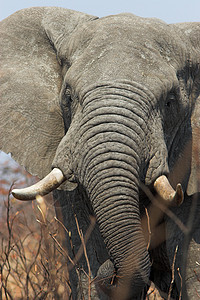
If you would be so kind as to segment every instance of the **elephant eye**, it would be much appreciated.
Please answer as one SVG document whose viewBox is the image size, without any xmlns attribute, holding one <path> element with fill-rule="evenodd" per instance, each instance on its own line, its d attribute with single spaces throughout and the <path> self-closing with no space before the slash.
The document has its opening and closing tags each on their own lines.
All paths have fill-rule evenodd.
<svg viewBox="0 0 200 300">
<path fill-rule="evenodd" d="M 175 103 L 176 99 L 176 96 L 174 94 L 170 94 L 167 98 L 165 104 L 165 105 L 167 108 L 171 108 L 176 102 Z"/>
<path fill-rule="evenodd" d="M 71 121 L 71 110 L 72 102 L 71 91 L 68 87 L 64 89 L 63 90 L 61 96 L 61 102 L 60 102 L 62 114 L 63 115 L 64 127 L 65 127 L 65 131 L 66 133 L 70 125 Z"/>
<path fill-rule="evenodd" d="M 171 105 L 171 101 L 167 101 L 166 104 L 167 107 L 170 107 Z"/>
<path fill-rule="evenodd" d="M 65 96 L 66 102 L 72 102 L 71 92 L 69 88 L 68 87 L 65 91 Z"/>
<path fill-rule="evenodd" d="M 61 107 L 63 108 L 71 106 L 72 99 L 71 94 L 71 90 L 67 87 L 68 88 L 63 89 L 61 93 Z"/>
</svg>

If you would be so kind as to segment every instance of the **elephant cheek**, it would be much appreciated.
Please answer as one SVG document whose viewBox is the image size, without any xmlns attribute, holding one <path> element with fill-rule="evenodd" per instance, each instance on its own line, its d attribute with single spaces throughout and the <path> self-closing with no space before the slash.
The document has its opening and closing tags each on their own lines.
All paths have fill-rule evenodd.
<svg viewBox="0 0 200 300">
<path fill-rule="evenodd" d="M 158 150 L 149 162 L 146 173 L 145 178 L 145 183 L 146 185 L 150 185 L 161 175 L 165 175 L 169 174 L 169 170 L 168 161 L 167 162 L 168 156 L 167 149 L 165 148 L 159 151 Z"/>
</svg>

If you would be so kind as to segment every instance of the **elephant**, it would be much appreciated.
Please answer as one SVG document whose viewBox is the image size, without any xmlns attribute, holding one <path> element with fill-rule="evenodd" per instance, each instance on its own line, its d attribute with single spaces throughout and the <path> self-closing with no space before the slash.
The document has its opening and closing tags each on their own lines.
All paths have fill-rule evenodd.
<svg viewBox="0 0 200 300">
<path fill-rule="evenodd" d="M 171 213 L 184 222 L 195 197 L 198 207 L 198 174 L 199 158 L 198 147 L 200 72 L 200 23 L 167 24 L 159 19 L 138 17 L 130 13 L 124 13 L 100 18 L 83 13 L 56 7 L 34 7 L 21 10 L 0 22 L 1 58 L 0 91 L 1 99 L 0 122 L 0 148 L 9 154 L 30 173 L 39 177 L 41 181 L 32 186 L 21 190 L 13 189 L 13 196 L 24 201 L 34 199 L 38 195 L 44 195 L 53 191 L 56 213 L 61 217 L 64 224 L 72 233 L 72 242 L 76 253 L 81 244 L 76 225 L 75 215 L 84 234 L 91 223 L 90 215 L 95 216 L 96 223 L 86 245 L 92 278 L 96 278 L 100 281 L 91 286 L 91 299 L 140 299 L 145 293 L 151 277 L 165 294 L 169 288 L 163 282 L 171 283 L 170 271 L 159 271 L 154 263 L 158 256 L 159 248 L 166 247 L 161 254 L 162 261 L 166 251 L 170 267 L 173 261 L 176 246 L 178 242 L 177 260 L 180 276 L 175 274 L 176 286 L 173 292 L 177 300 L 181 291 L 183 299 L 194 299 L 193 290 L 199 291 L 199 278 L 193 277 L 194 289 L 188 284 L 194 263 L 198 268 L 199 235 L 199 209 L 197 209 L 186 235 L 171 217 Z M 164 224 L 167 240 L 160 245 L 152 246 L 157 239 L 153 233 L 149 248 L 146 236 L 150 231 L 145 232 L 142 226 L 146 208 L 151 207 L 151 194 L 161 206 L 165 206 L 164 213 L 160 213 L 159 224 Z M 74 268 L 70 272 L 72 295 L 73 299 L 89 298 L 86 287 L 88 267 L 86 259 L 82 257 L 79 262 L 79 275 L 82 285 Z M 69 249 L 69 256 L 74 257 L 69 246 L 71 241 L 66 235 L 66 244 Z M 189 257 L 187 265 L 179 263 L 185 255 Z M 150 224 L 154 223 L 155 217 L 150 215 Z"/>
</svg>

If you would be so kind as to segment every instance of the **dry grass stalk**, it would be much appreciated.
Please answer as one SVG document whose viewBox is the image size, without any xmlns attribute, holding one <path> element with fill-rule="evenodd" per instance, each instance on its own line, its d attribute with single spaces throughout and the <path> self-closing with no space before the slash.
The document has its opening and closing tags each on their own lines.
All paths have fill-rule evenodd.
<svg viewBox="0 0 200 300">
<path fill-rule="evenodd" d="M 170 300 L 171 296 L 172 289 L 174 281 L 175 276 L 174 278 L 174 273 L 175 269 L 174 271 L 175 265 L 176 257 L 178 249 L 178 246 L 176 246 L 176 247 L 173 260 L 172 267 L 172 277 L 169 289 L 168 296 L 167 300 Z"/>
<path fill-rule="evenodd" d="M 148 236 L 147 251 L 149 249 L 151 241 L 151 237 L 152 231 L 151 233 L 150 219 L 147 208 L 145 208 L 145 212 L 147 219 L 147 224 Z"/>
</svg>

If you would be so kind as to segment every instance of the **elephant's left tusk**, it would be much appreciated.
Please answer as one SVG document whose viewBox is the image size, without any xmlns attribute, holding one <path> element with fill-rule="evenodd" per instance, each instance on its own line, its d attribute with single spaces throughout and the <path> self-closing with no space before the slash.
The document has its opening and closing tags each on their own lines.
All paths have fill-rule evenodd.
<svg viewBox="0 0 200 300">
<path fill-rule="evenodd" d="M 174 205 L 178 206 L 183 202 L 184 196 L 181 184 L 177 184 L 176 191 L 173 189 L 165 175 L 162 175 L 155 180 L 154 184 L 154 188 L 158 194 L 164 201 L 166 204 L 170 205 Z"/>
<path fill-rule="evenodd" d="M 22 189 L 16 189 L 12 190 L 12 193 L 14 197 L 20 200 L 32 200 L 36 199 L 36 196 L 39 195 L 43 196 L 46 195 L 61 185 L 61 183 L 65 181 L 66 179 L 63 174 L 61 170 L 57 168 L 54 168 L 47 176 L 40 181 L 33 185 L 29 187 Z"/>
</svg>

